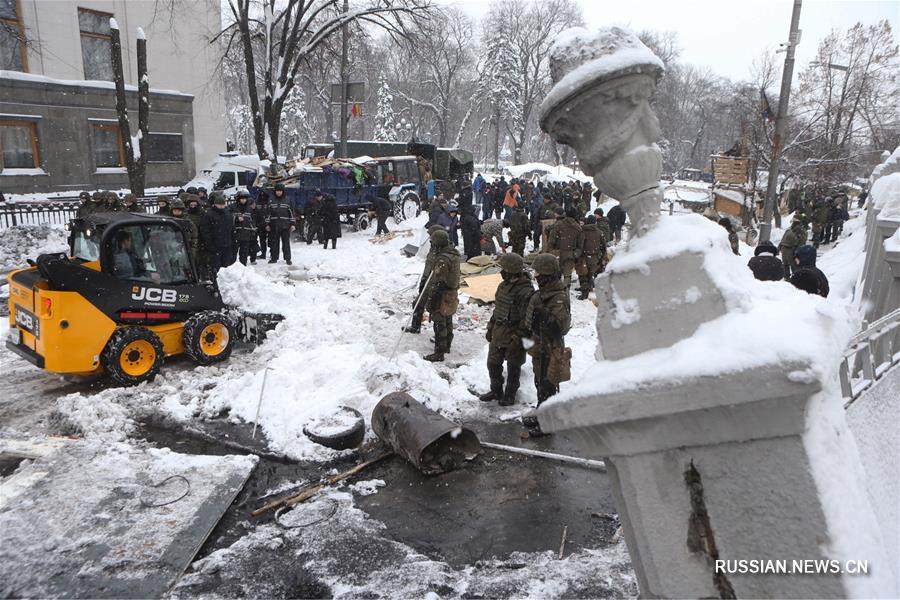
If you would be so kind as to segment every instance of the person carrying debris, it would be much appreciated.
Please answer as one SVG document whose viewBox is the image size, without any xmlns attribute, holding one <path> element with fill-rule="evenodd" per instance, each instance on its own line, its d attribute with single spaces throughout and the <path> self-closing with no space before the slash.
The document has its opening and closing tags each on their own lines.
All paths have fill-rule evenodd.
<svg viewBox="0 0 900 600">
<path fill-rule="evenodd" d="M 596 223 L 595 215 L 588 215 L 582 229 L 584 239 L 582 255 L 575 267 L 576 272 L 579 277 L 579 286 L 580 290 L 579 299 L 583 300 L 587 298 L 594 285 L 594 279 L 597 274 L 602 271 L 602 259 L 606 252 L 606 241 L 601 230 Z"/>
<path fill-rule="evenodd" d="M 485 255 L 494 255 L 500 252 L 496 244 L 500 244 L 503 252 L 506 251 L 507 245 L 504 241 L 503 236 L 503 228 L 509 224 L 498 219 L 488 219 L 483 222 L 481 226 L 482 242 L 481 241 L 482 249 Z"/>
<path fill-rule="evenodd" d="M 371 199 L 377 220 L 377 227 L 375 236 L 389 233 L 386 223 L 387 218 L 391 215 L 392 208 L 390 200 L 377 196 Z"/>
<path fill-rule="evenodd" d="M 801 219 L 795 217 L 788 231 L 784 233 L 779 245 L 780 250 L 784 267 L 784 275 L 785 279 L 789 280 L 792 272 L 795 268 L 794 255 L 795 251 L 807 242 L 807 234 L 806 227 Z"/>
<path fill-rule="evenodd" d="M 268 206 L 265 222 L 269 238 L 270 258 L 268 263 L 276 263 L 279 258 L 279 247 L 283 250 L 284 259 L 288 265 L 292 265 L 291 258 L 290 234 L 295 228 L 295 220 L 293 210 L 285 194 L 285 187 L 283 183 L 275 183 L 273 191 L 273 196 Z"/>
<path fill-rule="evenodd" d="M 442 362 L 446 354 L 450 353 L 453 337 L 453 317 L 458 307 L 458 290 L 460 282 L 459 251 L 450 245 L 449 236 L 445 230 L 441 229 L 431 234 L 430 242 L 435 251 L 434 264 L 430 281 L 422 296 L 426 299 L 426 309 L 430 316 L 434 329 L 435 351 L 423 359 L 432 362 Z"/>
<path fill-rule="evenodd" d="M 408 327 L 404 327 L 403 330 L 408 333 L 420 333 L 426 303 L 425 299 L 424 290 L 425 285 L 433 269 L 437 252 L 437 248 L 432 243 L 425 258 L 425 262 L 423 272 L 420 278 L 418 288 L 418 293 L 413 302 L 413 308 L 414 310 L 411 323 Z M 440 225 L 432 225 L 428 230 L 429 239 L 434 232 L 443 229 Z"/>
<path fill-rule="evenodd" d="M 496 291 L 494 312 L 487 326 L 486 338 L 489 343 L 487 366 L 490 379 L 490 391 L 479 396 L 479 400 L 487 402 L 495 400 L 502 406 L 514 405 L 520 382 L 521 368 L 526 356 L 522 338 L 528 336 L 529 332 L 525 325 L 525 312 L 534 290 L 531 279 L 524 269 L 524 261 L 521 255 L 514 252 L 502 255 L 500 261 L 502 281 Z M 506 388 L 504 393 L 503 365 L 505 361 L 507 366 Z"/>
<path fill-rule="evenodd" d="M 558 392 L 560 383 L 570 379 L 571 350 L 565 347 L 565 335 L 569 330 L 571 322 L 571 313 L 568 289 L 560 279 L 561 275 L 557 258 L 549 254 L 540 254 L 535 258 L 533 265 L 538 285 L 538 291 L 532 294 L 525 312 L 525 328 L 531 332 L 532 347 L 527 351 L 531 356 L 539 406 L 549 398 Z M 531 435 L 542 435 L 536 416 L 528 416 L 521 420 Z"/>
<path fill-rule="evenodd" d="M 576 218 L 575 208 L 569 208 L 566 212 L 564 217 L 558 219 L 557 223 L 552 227 L 548 239 L 548 250 L 558 257 L 564 285 L 568 288 L 571 283 L 571 276 L 577 262 L 582 257 L 584 242 L 584 235 L 580 225 Z"/>
<path fill-rule="evenodd" d="M 256 254 L 253 249 L 257 238 L 256 228 L 250 204 L 250 196 L 248 192 L 242 189 L 236 193 L 236 202 L 230 209 L 232 214 L 236 257 L 245 267 L 249 258 L 251 264 L 256 264 Z"/>
<path fill-rule="evenodd" d="M 512 251 L 520 256 L 524 256 L 525 250 L 526 239 L 531 236 L 531 224 L 524 210 L 523 206 L 520 202 L 513 210 L 510 220 L 510 228 L 509 237 L 512 247 Z"/>
</svg>

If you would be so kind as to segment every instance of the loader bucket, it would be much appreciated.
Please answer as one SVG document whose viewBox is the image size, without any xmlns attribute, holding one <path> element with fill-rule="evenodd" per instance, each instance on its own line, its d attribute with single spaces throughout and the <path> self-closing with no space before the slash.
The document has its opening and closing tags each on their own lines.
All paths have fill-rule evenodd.
<svg viewBox="0 0 900 600">
<path fill-rule="evenodd" d="M 371 425 L 377 436 L 397 453 L 405 458 L 423 474 L 430 475 L 442 473 L 456 469 L 479 454 L 480 442 L 472 431 L 450 421 L 403 392 L 394 392 L 383 397 L 372 413 Z"/>
<path fill-rule="evenodd" d="M 272 313 L 249 313 L 241 311 L 236 311 L 237 313 L 235 320 L 237 324 L 238 334 L 240 339 L 245 342 L 258 345 L 263 343 L 266 338 L 266 333 L 273 330 L 284 319 L 283 315 Z"/>
</svg>

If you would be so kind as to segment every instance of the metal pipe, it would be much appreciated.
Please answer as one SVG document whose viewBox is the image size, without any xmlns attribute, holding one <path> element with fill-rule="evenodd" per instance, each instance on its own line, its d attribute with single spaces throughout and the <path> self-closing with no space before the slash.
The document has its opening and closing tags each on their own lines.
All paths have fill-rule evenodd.
<svg viewBox="0 0 900 600">
<path fill-rule="evenodd" d="M 511 446 L 486 442 L 481 441 L 481 446 L 487 448 L 504 451 L 525 456 L 543 458 L 554 460 L 565 463 L 606 472 L 607 469 L 604 461 L 587 459 L 536 450 L 532 450 Z"/>
</svg>

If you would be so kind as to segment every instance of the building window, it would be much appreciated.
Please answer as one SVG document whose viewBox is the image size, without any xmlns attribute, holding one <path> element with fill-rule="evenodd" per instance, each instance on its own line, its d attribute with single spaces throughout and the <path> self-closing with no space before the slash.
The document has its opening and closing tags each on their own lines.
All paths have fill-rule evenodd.
<svg viewBox="0 0 900 600">
<path fill-rule="evenodd" d="M 148 136 L 146 145 L 148 162 L 183 162 L 183 149 L 182 134 L 178 133 L 158 133 L 150 132 Z"/>
<path fill-rule="evenodd" d="M 33 169 L 40 168 L 40 160 L 38 148 L 36 123 L 24 121 L 0 121 L 0 152 L 2 152 L 2 169 Z"/>
<path fill-rule="evenodd" d="M 113 73 L 111 61 L 111 50 L 112 46 L 109 21 L 113 14 L 78 7 L 78 13 L 85 80 L 113 80 Z"/>
<path fill-rule="evenodd" d="M 112 124 L 95 124 L 92 125 L 93 131 L 93 149 L 96 168 L 113 167 L 125 167 L 125 162 L 124 145 L 118 125 Z"/>
<path fill-rule="evenodd" d="M 0 69 L 27 72 L 27 57 L 25 39 L 25 31 L 18 0 L 0 0 Z"/>
</svg>

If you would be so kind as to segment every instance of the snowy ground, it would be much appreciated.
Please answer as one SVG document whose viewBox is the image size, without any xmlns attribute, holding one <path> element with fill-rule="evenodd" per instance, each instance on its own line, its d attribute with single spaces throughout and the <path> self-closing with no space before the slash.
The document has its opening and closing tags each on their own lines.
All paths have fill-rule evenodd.
<svg viewBox="0 0 900 600">
<path fill-rule="evenodd" d="M 211 422 L 223 440 L 254 421 L 264 376 L 267 382 L 258 423 L 268 452 L 314 465 L 352 459 L 351 453 L 334 451 L 313 444 L 302 433 L 303 424 L 342 405 L 356 408 L 367 417 L 384 393 L 403 390 L 451 419 L 481 428 L 506 427 L 535 403 L 530 362 L 524 366 L 518 405 L 508 409 L 479 402 L 474 393 L 487 390 L 485 324 L 492 308 L 463 303 L 457 315 L 453 349 L 445 363 L 431 364 L 421 358 L 432 350 L 430 325 L 426 323 L 421 334 L 400 336 L 400 327 L 407 321 L 423 260 L 403 257 L 399 249 L 409 243 L 417 244 L 425 215 L 391 229 L 412 228 L 416 234 L 373 245 L 371 232 L 345 233 L 334 250 L 294 243 L 294 267 L 283 264 L 234 265 L 220 273 L 220 286 L 227 301 L 249 310 L 281 313 L 287 318 L 262 346 L 252 351 L 238 351 L 223 365 L 195 369 L 184 360 L 170 360 L 155 381 L 129 389 L 108 388 L 104 383 L 69 382 L 37 370 L 2 348 L 3 382 L 0 386 L 0 429 L 20 433 L 74 433 L 99 442 L 120 443 L 137 434 L 144 421 L 202 428 Z M 457 568 L 385 533 L 386 526 L 359 508 L 360 496 L 386 494 L 374 483 L 354 489 L 344 488 L 292 511 L 290 519 L 314 518 L 317 510 L 337 513 L 316 530 L 286 529 L 272 523 L 257 524 L 237 519 L 233 528 L 247 533 L 213 547 L 174 591 L 174 595 L 317 595 L 323 592 L 345 597 L 381 595 L 417 597 L 433 593 L 443 596 L 633 596 L 637 591 L 623 543 L 583 547 L 564 560 L 554 560 L 549 552 L 532 552 Z M 863 218 L 860 214 L 846 224 L 843 237 L 834 247 L 822 246 L 820 264 L 832 283 L 830 301 L 847 303 L 862 264 Z M 566 342 L 573 350 L 572 380 L 580 380 L 594 363 L 596 309 L 591 302 L 573 300 L 573 325 Z M 55 249 L 65 241 L 62 230 L 45 230 L 22 241 L 6 230 L 0 232 L 0 266 L 20 266 L 25 253 Z M 294 589 L 282 577 L 270 587 L 254 574 L 266 569 L 259 561 L 276 561 L 295 556 L 306 575 Z M 753 250 L 742 243 L 740 252 L 747 262 Z M 542 547 L 558 547 L 559 539 L 547 541 Z M 304 588 L 314 582 L 322 588 Z"/>
</svg>

